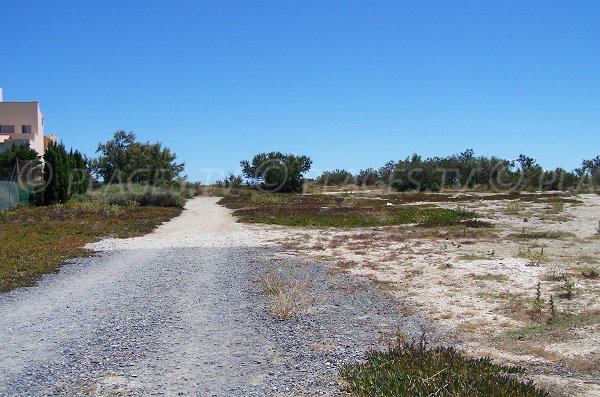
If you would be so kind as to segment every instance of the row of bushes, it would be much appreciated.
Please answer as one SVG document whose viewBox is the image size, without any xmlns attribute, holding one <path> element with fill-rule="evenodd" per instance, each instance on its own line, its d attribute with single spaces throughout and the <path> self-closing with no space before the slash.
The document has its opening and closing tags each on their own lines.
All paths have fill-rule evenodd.
<svg viewBox="0 0 600 397">
<path fill-rule="evenodd" d="M 583 160 L 581 166 L 570 172 L 560 167 L 553 170 L 545 170 L 531 157 L 520 155 L 516 160 L 508 160 L 496 157 L 475 156 L 473 150 L 469 149 L 462 153 L 444 157 L 423 158 L 416 154 L 396 162 L 390 161 L 378 169 L 366 169 L 354 174 L 344 169 L 324 172 L 315 181 L 316 185 L 329 186 L 355 184 L 365 186 L 388 186 L 398 191 L 439 191 L 445 188 L 471 189 L 475 188 L 501 190 L 597 190 L 600 185 L 600 155 L 591 160 Z"/>
<path fill-rule="evenodd" d="M 112 205 L 118 205 L 131 207 L 139 205 L 144 206 L 177 207 L 182 208 L 185 204 L 186 200 L 197 194 L 196 190 L 184 186 L 180 189 L 165 187 L 160 187 L 137 184 L 121 184 L 119 185 L 113 184 L 111 185 L 105 185 L 93 190 L 90 190 L 83 195 L 74 196 L 71 200 L 79 201 L 86 200 L 91 200 L 103 202 Z"/>
</svg>

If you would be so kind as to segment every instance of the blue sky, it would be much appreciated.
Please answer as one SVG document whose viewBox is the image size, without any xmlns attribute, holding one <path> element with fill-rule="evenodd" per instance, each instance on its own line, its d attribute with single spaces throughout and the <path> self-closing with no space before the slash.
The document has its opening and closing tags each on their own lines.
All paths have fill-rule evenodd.
<svg viewBox="0 0 600 397">
<path fill-rule="evenodd" d="M 208 179 L 206 169 L 239 170 L 239 161 L 262 151 L 276 150 L 312 156 L 314 174 L 326 169 L 378 167 L 390 159 L 401 159 L 416 151 L 424 156 L 447 155 L 472 147 L 477 154 L 496 155 L 512 159 L 524 152 L 536 158 L 546 167 L 576 168 L 581 161 L 600 153 L 600 1 L 235 1 L 1 1 L 0 82 L 6 101 L 39 100 L 46 118 L 46 131 L 60 136 L 65 144 L 92 156 L 99 142 L 108 140 L 118 128 L 135 132 L 140 140 L 160 141 L 178 153 L 191 180 Z"/>
</svg>

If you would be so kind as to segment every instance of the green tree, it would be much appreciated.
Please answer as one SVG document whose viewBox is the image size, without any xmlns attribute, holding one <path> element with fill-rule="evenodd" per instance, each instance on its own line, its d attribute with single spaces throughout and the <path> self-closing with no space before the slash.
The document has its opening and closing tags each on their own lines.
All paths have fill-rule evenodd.
<svg viewBox="0 0 600 397">
<path fill-rule="evenodd" d="M 44 157 L 45 165 L 43 175 L 45 186 L 43 197 L 44 204 L 64 203 L 70 199 L 73 194 L 82 194 L 86 192 L 89 186 L 90 179 L 87 169 L 87 161 L 80 152 L 71 150 L 68 154 L 63 144 L 58 144 L 51 142 L 46 150 Z"/>
<path fill-rule="evenodd" d="M 58 144 L 51 142 L 48 146 L 44 155 L 45 167 L 44 166 L 43 178 L 45 183 L 44 196 L 44 205 L 52 204 L 66 201 L 68 186 L 67 188 L 69 167 L 67 159 L 67 154 L 63 144 Z"/>
<path fill-rule="evenodd" d="M 337 186 L 352 184 L 355 182 L 355 178 L 353 174 L 348 171 L 344 170 L 337 169 L 333 171 L 325 171 L 317 178 L 316 183 L 320 185 L 327 186 L 339 185 Z"/>
<path fill-rule="evenodd" d="M 541 189 L 542 180 L 543 176 L 543 169 L 537 162 L 534 158 L 522 154 L 515 160 L 520 166 L 520 170 L 518 174 L 520 177 L 520 184 L 519 188 L 533 190 Z"/>
<path fill-rule="evenodd" d="M 42 169 L 40 157 L 36 151 L 30 148 L 28 144 L 18 144 L 12 146 L 0 153 L 0 180 L 8 180 L 16 177 L 21 181 L 25 181 L 30 182 L 40 177 Z M 18 170 L 18 175 L 14 172 Z"/>
<path fill-rule="evenodd" d="M 116 131 L 112 140 L 98 145 L 97 153 L 102 153 L 99 157 L 93 161 L 91 167 L 93 174 L 107 184 L 118 183 L 140 183 L 158 186 L 175 181 L 184 170 L 184 163 L 177 163 L 175 154 L 167 148 L 163 148 L 161 143 L 137 142 L 134 132 Z"/>
<path fill-rule="evenodd" d="M 313 161 L 308 157 L 303 155 L 299 156 L 277 152 L 271 152 L 269 153 L 262 153 L 255 155 L 251 162 L 246 160 L 241 161 L 242 171 L 243 175 L 252 181 L 259 183 L 261 188 L 268 191 L 293 192 L 298 192 L 302 190 L 304 180 L 303 175 L 310 170 Z"/>
<path fill-rule="evenodd" d="M 374 185 L 381 180 L 382 180 L 378 171 L 372 168 L 368 168 L 363 170 L 360 170 L 356 177 L 357 183 L 359 185 L 365 186 L 369 186 Z"/>
</svg>

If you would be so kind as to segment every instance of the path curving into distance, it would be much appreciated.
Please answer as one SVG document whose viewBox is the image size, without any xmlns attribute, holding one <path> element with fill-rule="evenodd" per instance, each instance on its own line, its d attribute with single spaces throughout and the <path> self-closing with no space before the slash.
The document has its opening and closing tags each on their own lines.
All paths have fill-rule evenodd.
<svg viewBox="0 0 600 397">
<path fill-rule="evenodd" d="M 418 333 L 419 319 L 400 316 L 393 302 L 381 296 L 365 282 L 346 275 L 328 275 L 324 264 L 278 255 L 277 247 L 266 244 L 269 231 L 236 223 L 228 210 L 216 204 L 217 199 L 201 197 L 189 201 L 183 214 L 146 236 L 121 240 L 109 239 L 90 245 L 100 253 L 95 257 L 77 259 L 62 267 L 59 273 L 45 276 L 36 287 L 20 289 L 0 295 L 0 396 L 75 395 L 255 396 L 300 395 L 339 395 L 338 370 L 343 363 L 359 360 L 367 349 L 381 347 L 381 338 L 400 327 L 410 334 Z M 266 271 L 283 272 L 307 283 L 308 302 L 305 309 L 295 318 L 280 320 L 272 314 L 260 281 Z"/>
</svg>

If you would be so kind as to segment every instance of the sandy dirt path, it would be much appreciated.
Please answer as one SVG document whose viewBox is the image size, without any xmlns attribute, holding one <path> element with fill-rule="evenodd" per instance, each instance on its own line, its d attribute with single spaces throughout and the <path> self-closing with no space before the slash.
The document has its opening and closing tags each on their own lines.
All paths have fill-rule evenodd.
<svg viewBox="0 0 600 397">
<path fill-rule="evenodd" d="M 19 289 L 0 296 L 0 396 L 53 395 L 163 395 L 254 396 L 302 394 L 307 395 L 339 395 L 337 373 L 341 364 L 359 359 L 366 350 L 380 345 L 381 337 L 395 331 L 399 325 L 409 334 L 418 332 L 419 318 L 400 317 L 393 303 L 381 297 L 367 282 L 345 275 L 329 276 L 323 264 L 291 258 L 276 258 L 277 249 L 264 244 L 271 236 L 257 228 L 235 223 L 228 210 L 219 207 L 213 197 L 190 200 L 182 215 L 144 237 L 120 240 L 108 239 L 90 246 L 102 253 L 96 257 L 78 259 L 63 267 L 59 273 L 45 277 L 36 287 Z M 294 279 L 306 280 L 307 303 L 294 318 L 282 321 L 274 316 L 259 281 L 267 269 L 293 274 Z"/>
</svg>

